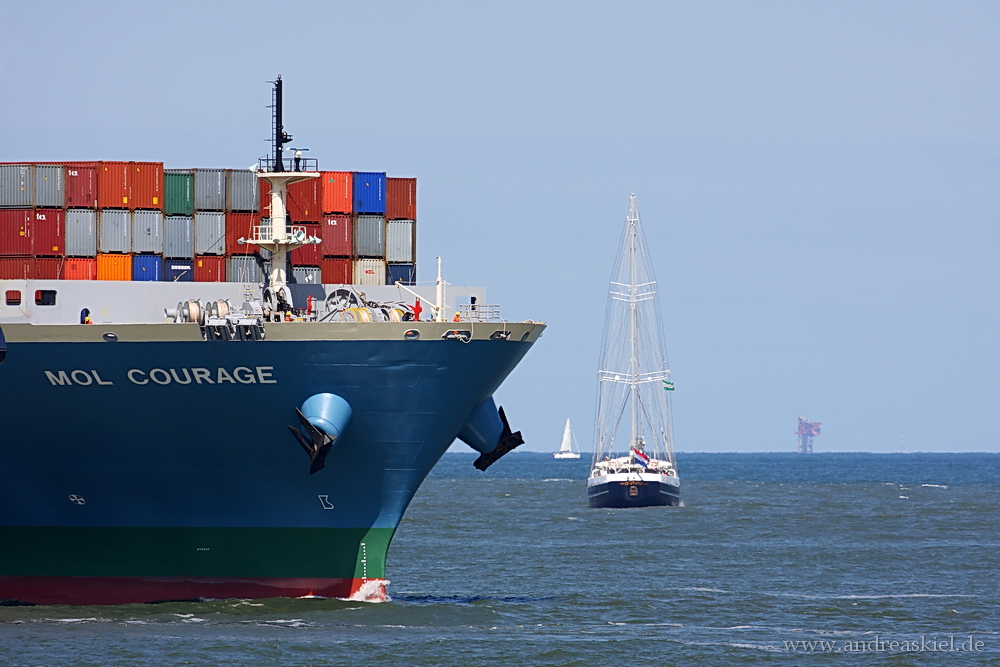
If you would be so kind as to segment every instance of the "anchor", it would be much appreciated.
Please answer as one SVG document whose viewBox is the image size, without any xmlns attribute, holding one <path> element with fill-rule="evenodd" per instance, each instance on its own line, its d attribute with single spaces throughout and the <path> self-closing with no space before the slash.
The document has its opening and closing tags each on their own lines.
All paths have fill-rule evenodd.
<svg viewBox="0 0 1000 667">
<path fill-rule="evenodd" d="M 482 453 L 474 463 L 474 466 L 481 471 L 485 470 L 503 456 L 524 443 L 524 441 L 520 431 L 512 433 L 506 417 L 502 407 L 499 407 L 498 413 L 503 425 L 503 430 L 499 441 L 495 449 L 487 453 Z"/>
<path fill-rule="evenodd" d="M 303 429 L 302 431 L 289 424 L 288 428 L 310 458 L 310 474 L 314 474 L 325 467 L 327 457 L 333 447 L 335 441 L 344 431 L 352 415 L 352 409 L 346 400 L 334 394 L 325 393 L 312 396 L 304 402 L 301 409 L 295 409 Z"/>
<path fill-rule="evenodd" d="M 289 429 L 296 438 L 311 460 L 310 474 L 314 474 L 325 467 L 325 461 L 335 439 L 314 426 L 297 407 L 296 412 L 309 438 L 293 426 L 289 425 Z"/>
<path fill-rule="evenodd" d="M 481 454 L 473 464 L 477 469 L 484 471 L 500 458 L 524 442 L 520 431 L 512 432 L 502 407 L 497 408 L 491 395 L 473 409 L 457 436 L 457 437 Z"/>
</svg>

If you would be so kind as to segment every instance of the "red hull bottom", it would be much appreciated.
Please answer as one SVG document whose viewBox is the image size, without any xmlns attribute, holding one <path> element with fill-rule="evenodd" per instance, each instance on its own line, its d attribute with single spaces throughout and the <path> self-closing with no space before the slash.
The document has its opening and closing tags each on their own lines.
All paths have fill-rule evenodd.
<svg viewBox="0 0 1000 667">
<path fill-rule="evenodd" d="M 257 599 L 281 597 L 292 598 L 308 597 L 349 599 L 358 601 L 381 602 L 389 599 L 386 593 L 386 579 L 337 578 L 303 579 L 285 578 L 265 578 L 231 579 L 167 577 L 84 577 L 62 576 L 0 576 L 0 601 L 44 605 L 109 605 L 207 599 Z"/>
</svg>

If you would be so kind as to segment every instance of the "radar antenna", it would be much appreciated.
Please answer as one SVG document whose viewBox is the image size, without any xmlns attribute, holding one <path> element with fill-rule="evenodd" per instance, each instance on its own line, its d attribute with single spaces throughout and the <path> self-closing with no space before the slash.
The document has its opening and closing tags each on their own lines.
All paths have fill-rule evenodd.
<svg viewBox="0 0 1000 667">
<path fill-rule="evenodd" d="M 288 148 L 294 152 L 294 157 L 286 162 L 283 156 L 286 144 L 292 142 L 292 136 L 283 129 L 283 84 L 280 75 L 272 83 L 273 158 L 263 157 L 258 160 L 257 176 L 270 184 L 270 215 L 254 228 L 251 237 L 239 241 L 259 246 L 271 252 L 269 284 L 263 293 L 264 316 L 278 320 L 285 319 L 295 306 L 291 292 L 287 285 L 287 265 L 288 253 L 303 245 L 321 243 L 317 236 L 308 236 L 306 227 L 293 225 L 287 214 L 287 189 L 289 185 L 319 177 L 317 160 L 301 157 L 308 148 Z"/>
</svg>

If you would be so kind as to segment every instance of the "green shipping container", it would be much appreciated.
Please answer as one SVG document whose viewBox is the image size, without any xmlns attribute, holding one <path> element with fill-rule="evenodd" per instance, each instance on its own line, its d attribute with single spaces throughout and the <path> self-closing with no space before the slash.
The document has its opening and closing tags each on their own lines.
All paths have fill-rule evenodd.
<svg viewBox="0 0 1000 667">
<path fill-rule="evenodd" d="M 191 216 L 194 211 L 194 179 L 193 172 L 188 170 L 164 170 L 165 204 L 165 214 Z"/>
</svg>

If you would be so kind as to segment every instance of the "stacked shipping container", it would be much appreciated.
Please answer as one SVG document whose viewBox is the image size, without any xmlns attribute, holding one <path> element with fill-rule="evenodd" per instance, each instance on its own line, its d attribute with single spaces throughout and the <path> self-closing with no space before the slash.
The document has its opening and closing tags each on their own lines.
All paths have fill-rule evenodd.
<svg viewBox="0 0 1000 667">
<path fill-rule="evenodd" d="M 387 224 L 386 239 L 387 283 L 391 284 L 397 281 L 407 285 L 416 285 L 415 253 L 416 245 L 416 178 L 387 178 L 386 183 L 386 212 Z"/>
<path fill-rule="evenodd" d="M 89 162 L 0 164 L 0 278 L 31 278 L 166 281 L 266 281 L 267 252 L 239 241 L 250 236 L 269 212 L 269 189 L 249 170 L 205 169 L 164 170 L 161 162 Z M 400 280 L 407 284 L 415 283 L 416 180 L 387 178 L 383 172 L 328 172 L 289 187 L 288 199 L 289 223 L 306 227 L 308 235 L 321 240 L 291 252 L 290 278 L 297 282 L 385 284 Z"/>
</svg>

